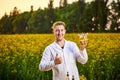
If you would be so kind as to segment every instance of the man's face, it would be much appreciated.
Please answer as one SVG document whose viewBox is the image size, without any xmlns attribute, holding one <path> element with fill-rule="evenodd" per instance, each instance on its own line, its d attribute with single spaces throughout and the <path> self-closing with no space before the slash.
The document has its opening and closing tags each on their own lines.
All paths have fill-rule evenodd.
<svg viewBox="0 0 120 80">
<path fill-rule="evenodd" d="M 65 27 L 62 25 L 57 25 L 53 30 L 53 32 L 55 36 L 57 41 L 60 41 L 64 39 L 64 36 L 66 32 Z"/>
</svg>

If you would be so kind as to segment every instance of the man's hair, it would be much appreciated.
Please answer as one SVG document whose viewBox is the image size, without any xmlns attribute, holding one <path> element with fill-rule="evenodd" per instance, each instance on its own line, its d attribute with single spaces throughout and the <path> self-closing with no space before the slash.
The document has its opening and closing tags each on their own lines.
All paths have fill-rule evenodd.
<svg viewBox="0 0 120 80">
<path fill-rule="evenodd" d="M 62 21 L 58 21 L 54 22 L 54 24 L 52 25 L 52 29 L 53 29 L 58 25 L 63 25 L 65 29 L 65 23 Z"/>
</svg>

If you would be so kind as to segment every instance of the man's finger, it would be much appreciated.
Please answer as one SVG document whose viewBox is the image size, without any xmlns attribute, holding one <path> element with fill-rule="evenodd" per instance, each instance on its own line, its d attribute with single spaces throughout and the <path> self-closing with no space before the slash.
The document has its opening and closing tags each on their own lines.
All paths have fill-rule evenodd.
<svg viewBox="0 0 120 80">
<path fill-rule="evenodd" d="M 81 41 L 81 45 L 84 45 L 84 41 Z"/>
</svg>

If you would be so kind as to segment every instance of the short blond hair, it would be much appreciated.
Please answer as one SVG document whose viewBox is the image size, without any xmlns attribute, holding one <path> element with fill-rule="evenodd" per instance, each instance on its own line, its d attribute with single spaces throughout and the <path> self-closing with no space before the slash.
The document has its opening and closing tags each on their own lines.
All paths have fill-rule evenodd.
<svg viewBox="0 0 120 80">
<path fill-rule="evenodd" d="M 65 23 L 62 21 L 57 21 L 53 23 L 52 28 L 53 29 L 58 25 L 63 25 L 65 29 Z"/>
</svg>

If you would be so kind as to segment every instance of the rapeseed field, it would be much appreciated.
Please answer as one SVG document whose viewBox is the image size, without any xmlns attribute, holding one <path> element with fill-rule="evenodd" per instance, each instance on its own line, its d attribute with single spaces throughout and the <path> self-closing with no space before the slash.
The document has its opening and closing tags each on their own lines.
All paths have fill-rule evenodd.
<svg viewBox="0 0 120 80">
<path fill-rule="evenodd" d="M 49 71 L 45 72 L 39 71 L 38 66 L 40 62 L 42 56 L 43 50 L 44 52 L 45 47 L 54 41 L 54 37 L 53 34 L 17 34 L 15 35 L 0 35 L 0 80 L 52 80 L 52 71 Z M 83 65 L 79 63 L 77 63 L 81 80 L 116 80 L 120 79 L 120 34 L 118 33 L 88 33 L 88 40 L 89 42 L 87 48 L 88 56 L 89 58 L 87 63 Z M 68 40 L 70 40 L 76 42 L 78 46 L 80 45 L 79 38 L 77 33 L 73 33 L 69 34 L 66 34 L 65 38 Z"/>
</svg>

